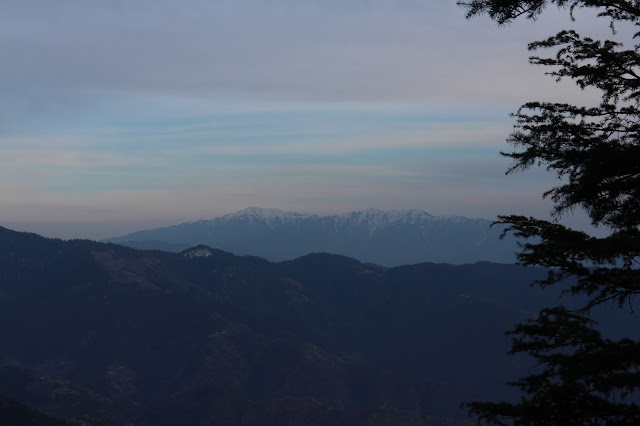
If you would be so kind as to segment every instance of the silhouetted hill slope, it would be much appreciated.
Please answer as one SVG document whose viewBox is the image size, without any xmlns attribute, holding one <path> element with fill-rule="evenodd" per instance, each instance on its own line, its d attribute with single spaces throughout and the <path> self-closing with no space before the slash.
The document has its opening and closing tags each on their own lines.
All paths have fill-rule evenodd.
<svg viewBox="0 0 640 426">
<path fill-rule="evenodd" d="M 30 408 L 12 399 L 0 395 L 0 424 L 4 426 L 70 426 L 70 424 L 64 421 L 45 415 L 38 411 Z"/>
<path fill-rule="evenodd" d="M 241 257 L 203 246 L 176 253 L 145 251 L 88 241 L 53 240 L 0 228 L 0 365 L 13 366 L 32 373 L 15 376 L 13 385 L 0 392 L 41 410 L 67 418 L 108 419 L 116 423 L 153 424 L 154 419 L 170 417 L 170 412 L 189 412 L 201 422 L 217 420 L 221 412 L 209 407 L 227 407 L 231 412 L 228 424 L 244 424 L 254 417 L 302 425 L 312 412 L 337 424 L 348 424 L 348 419 L 363 419 L 372 424 L 408 424 L 425 416 L 460 417 L 459 402 L 506 395 L 502 382 L 527 368 L 520 358 L 506 357 L 507 341 L 502 332 L 557 296 L 533 291 L 527 285 L 544 271 L 487 263 L 459 266 L 429 263 L 388 269 L 337 255 L 315 254 L 276 264 L 257 257 Z M 57 389 L 79 405 L 39 397 Z M 45 377 L 43 384 L 32 378 Z"/>
<path fill-rule="evenodd" d="M 428 261 L 459 264 L 487 261 L 506 263 L 515 263 L 514 251 L 516 247 L 514 239 L 508 236 L 503 240 L 498 239 L 503 228 L 499 226 L 491 227 L 491 221 L 482 219 L 470 219 L 458 216 L 437 217 L 420 210 L 384 211 L 372 209 L 327 216 L 311 215 L 254 207 L 214 219 L 137 232 L 120 237 L 106 240 L 140 249 L 157 249 L 175 251 L 202 244 L 243 255 L 257 255 L 273 261 L 290 260 L 313 252 L 328 252 L 354 257 L 360 260 L 388 266 L 394 266 Z"/>
<path fill-rule="evenodd" d="M 65 369 L 64 365 L 40 366 L 40 372 L 13 366 L 5 366 L 0 369 L 0 394 L 7 394 L 32 407 L 37 407 L 41 410 L 56 417 L 66 419 L 73 424 L 82 424 L 86 426 L 99 426 L 115 424 L 124 424 L 140 415 L 130 407 L 121 405 L 71 381 L 47 376 L 48 370 Z"/>
</svg>

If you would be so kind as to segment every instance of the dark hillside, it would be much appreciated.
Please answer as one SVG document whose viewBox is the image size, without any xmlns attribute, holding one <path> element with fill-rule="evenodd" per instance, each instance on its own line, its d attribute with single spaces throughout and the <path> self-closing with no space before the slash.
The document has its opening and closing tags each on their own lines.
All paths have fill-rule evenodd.
<svg viewBox="0 0 640 426">
<path fill-rule="evenodd" d="M 532 291 L 527 284 L 544 271 L 485 263 L 460 266 L 425 264 L 388 269 L 336 255 L 314 254 L 280 264 L 253 257 L 240 257 L 202 246 L 176 254 L 141 250 L 87 241 L 61 241 L 0 229 L 0 364 L 30 373 L 13 375 L 13 385 L 0 388 L 1 393 L 59 417 L 107 419 L 118 424 L 160 424 L 158 419 L 189 412 L 200 423 L 227 416 L 229 424 L 250 424 L 247 419 L 263 418 L 268 425 L 280 420 L 301 425 L 313 413 L 331 424 L 347 424 L 355 418 L 370 424 L 405 424 L 431 416 L 429 424 L 439 424 L 437 418 L 465 416 L 459 409 L 460 401 L 504 394 L 501 381 L 526 367 L 518 359 L 504 356 L 507 342 L 502 332 L 554 296 Z M 65 395 L 64 399 L 43 397 L 54 392 Z"/>
<path fill-rule="evenodd" d="M 12 399 L 0 395 L 0 423 L 4 426 L 70 426 L 70 423 L 45 415 L 38 411 L 30 408 Z"/>
</svg>

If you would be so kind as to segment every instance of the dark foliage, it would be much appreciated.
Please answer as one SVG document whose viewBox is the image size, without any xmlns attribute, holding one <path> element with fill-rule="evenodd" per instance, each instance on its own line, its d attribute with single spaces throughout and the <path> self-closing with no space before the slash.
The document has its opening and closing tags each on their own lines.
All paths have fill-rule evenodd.
<svg viewBox="0 0 640 426">
<path fill-rule="evenodd" d="M 598 9 L 599 16 L 605 16 L 617 21 L 628 21 L 635 22 L 640 13 L 640 4 L 635 0 L 473 0 L 469 1 L 458 1 L 458 4 L 464 6 L 467 10 L 467 18 L 482 14 L 486 14 L 500 24 L 506 24 L 521 16 L 531 19 L 536 19 L 548 5 L 554 5 L 560 8 L 567 8 L 571 11 L 578 7 Z"/>
<path fill-rule="evenodd" d="M 581 89 L 596 89 L 602 94 L 598 106 L 585 106 L 545 102 L 528 102 L 514 115 L 518 123 L 507 141 L 517 150 L 502 154 L 514 160 L 511 173 L 540 165 L 557 174 L 561 183 L 543 194 L 554 202 L 553 216 L 557 217 L 579 208 L 587 213 L 593 225 L 608 230 L 608 235 L 597 238 L 556 223 L 525 216 L 502 216 L 499 221 L 517 236 L 527 240 L 518 256 L 519 264 L 549 267 L 548 277 L 537 282 L 544 287 L 574 279 L 567 291 L 577 296 L 587 296 L 578 310 L 571 311 L 560 307 L 543 310 L 536 319 L 515 328 L 512 353 L 529 353 L 538 360 L 540 370 L 511 384 L 523 390 L 524 396 L 519 403 L 471 403 L 468 408 L 482 420 L 496 424 L 639 424 L 640 409 L 638 405 L 640 348 L 636 339 L 613 340 L 602 337 L 588 316 L 595 306 L 615 302 L 619 308 L 632 304 L 640 289 L 640 45 L 627 48 L 619 40 L 597 40 L 582 36 L 572 30 L 564 30 L 549 38 L 529 44 L 529 50 L 552 49 L 556 55 L 549 57 L 531 56 L 530 63 L 550 67 L 549 74 L 557 78 L 573 80 Z M 510 23 L 521 15 L 535 20 L 548 5 L 569 9 L 571 15 L 577 7 L 595 9 L 600 17 L 608 20 L 614 38 L 617 25 L 640 24 L 640 1 L 558 0 L 514 1 L 474 0 L 458 2 L 467 9 L 468 17 L 486 13 L 500 24 Z"/>
<path fill-rule="evenodd" d="M 71 424 L 64 421 L 47 416 L 20 403 L 10 398 L 0 395 L 0 423 L 4 426 L 71 426 Z"/>
<path fill-rule="evenodd" d="M 534 356 L 539 362 L 529 375 L 509 384 L 520 388 L 525 395 L 518 403 L 505 403 L 481 402 L 470 404 L 472 413 L 477 414 L 480 421 L 502 425 L 548 425 L 633 425 L 640 424 L 640 408 L 633 397 L 640 385 L 640 344 L 632 339 L 613 340 L 604 338 L 594 327 L 590 319 L 561 307 L 543 309 L 537 318 L 526 324 L 519 324 L 510 334 L 515 336 L 511 350 L 512 354 L 524 352 Z"/>
</svg>

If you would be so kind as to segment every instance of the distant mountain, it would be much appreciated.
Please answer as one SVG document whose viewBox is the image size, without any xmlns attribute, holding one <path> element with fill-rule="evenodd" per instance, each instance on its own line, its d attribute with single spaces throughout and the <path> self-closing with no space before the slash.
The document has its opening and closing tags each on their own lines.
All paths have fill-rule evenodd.
<svg viewBox="0 0 640 426">
<path fill-rule="evenodd" d="M 120 237 L 104 240 L 140 249 L 156 249 L 176 252 L 201 244 L 242 255 L 255 255 L 274 261 L 290 260 L 310 253 L 321 252 L 335 253 L 386 266 L 395 266 L 425 262 L 460 264 L 487 261 L 502 263 L 514 263 L 516 245 L 513 238 L 498 239 L 503 229 L 499 226 L 491 227 L 492 221 L 481 219 L 470 219 L 458 216 L 433 216 L 421 210 L 386 211 L 371 209 L 330 216 L 322 216 L 251 207 L 238 212 L 213 219 L 142 231 Z"/>
</svg>

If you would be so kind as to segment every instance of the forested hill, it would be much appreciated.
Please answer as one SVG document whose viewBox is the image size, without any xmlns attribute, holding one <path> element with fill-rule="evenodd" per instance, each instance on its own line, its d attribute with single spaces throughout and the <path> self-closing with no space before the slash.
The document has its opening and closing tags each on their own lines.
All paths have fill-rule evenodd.
<svg viewBox="0 0 640 426">
<path fill-rule="evenodd" d="M 458 408 L 462 400 L 508 396 L 501 382 L 527 369 L 521 359 L 505 356 L 508 343 L 503 332 L 558 296 L 530 289 L 529 282 L 544 275 L 543 271 L 485 262 L 460 266 L 426 263 L 389 269 L 338 255 L 314 254 L 276 264 L 257 257 L 241 257 L 203 246 L 176 253 L 136 250 L 122 246 L 80 240 L 60 241 L 0 228 L 0 377 L 0 393 L 62 419 L 86 418 L 118 424 L 176 424 L 178 418 L 190 420 L 184 424 L 284 424 L 308 424 L 310 418 L 326 419 L 320 424 L 440 424 L 451 419 L 464 424 L 465 413 Z"/>
</svg>

